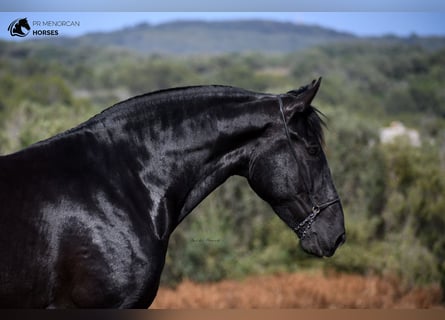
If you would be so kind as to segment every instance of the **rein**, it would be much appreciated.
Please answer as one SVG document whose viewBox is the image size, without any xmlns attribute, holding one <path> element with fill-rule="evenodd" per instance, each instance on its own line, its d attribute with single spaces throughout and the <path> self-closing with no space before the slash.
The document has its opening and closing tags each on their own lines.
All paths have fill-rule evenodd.
<svg viewBox="0 0 445 320">
<path fill-rule="evenodd" d="M 308 230 L 310 229 L 312 224 L 321 211 L 325 209 L 335 203 L 339 202 L 340 200 L 338 197 L 334 199 L 321 204 L 316 204 L 312 196 L 309 192 L 309 190 L 307 187 L 309 197 L 312 203 L 312 207 L 311 212 L 306 218 L 295 227 L 293 227 L 294 230 L 301 239 L 305 238 Z M 279 104 L 280 111 L 283 122 L 287 140 L 292 154 L 297 164 L 299 163 L 298 158 L 295 150 L 292 146 L 290 134 L 283 108 L 283 103 L 280 95 L 277 96 Z"/>
</svg>

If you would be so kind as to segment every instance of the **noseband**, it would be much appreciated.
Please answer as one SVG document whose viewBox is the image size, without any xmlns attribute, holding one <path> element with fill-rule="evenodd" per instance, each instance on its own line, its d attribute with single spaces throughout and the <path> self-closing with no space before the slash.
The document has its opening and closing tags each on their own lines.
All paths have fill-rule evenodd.
<svg viewBox="0 0 445 320">
<path fill-rule="evenodd" d="M 339 202 L 340 200 L 338 197 L 334 199 L 321 204 L 316 204 L 313 197 L 309 192 L 309 188 L 307 188 L 309 197 L 312 203 L 312 207 L 311 212 L 306 218 L 295 227 L 292 227 L 297 234 L 300 239 L 305 239 L 307 232 L 311 227 L 312 224 L 321 211 L 325 209 L 335 203 Z M 289 129 L 287 123 L 283 108 L 283 103 L 280 95 L 277 96 L 278 99 L 280 111 L 282 118 L 286 135 L 287 140 L 292 154 L 297 164 L 299 163 L 298 158 L 295 150 L 292 146 Z"/>
</svg>

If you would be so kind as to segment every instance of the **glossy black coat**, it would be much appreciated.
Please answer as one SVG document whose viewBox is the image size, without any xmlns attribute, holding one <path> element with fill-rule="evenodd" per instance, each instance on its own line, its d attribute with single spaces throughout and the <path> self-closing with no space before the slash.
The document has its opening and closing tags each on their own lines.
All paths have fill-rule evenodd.
<svg viewBox="0 0 445 320">
<path fill-rule="evenodd" d="M 307 146 L 298 140 L 292 142 L 303 158 L 301 168 L 292 158 L 283 128 L 275 95 L 250 92 L 242 89 L 220 86 L 204 86 L 165 90 L 129 99 L 110 108 L 75 128 L 13 154 L 2 156 L 0 160 L 0 307 L 39 308 L 104 307 L 111 308 L 148 307 L 156 295 L 170 235 L 177 225 L 211 192 L 231 175 L 245 176 L 254 190 L 267 201 L 287 224 L 293 227 L 308 214 L 311 205 L 303 194 L 313 193 L 322 200 L 337 196 L 323 152 L 315 156 L 306 154 Z M 344 235 L 343 216 L 340 204 L 336 204 L 314 223 L 313 234 L 302 242 L 303 248 L 317 255 L 331 255 Z M 299 92 L 282 95 L 290 127 L 306 139 L 319 144 L 305 119 L 316 113 L 309 104 L 315 94 L 309 85 Z M 300 179 L 311 180 L 318 190 L 306 190 Z"/>
</svg>

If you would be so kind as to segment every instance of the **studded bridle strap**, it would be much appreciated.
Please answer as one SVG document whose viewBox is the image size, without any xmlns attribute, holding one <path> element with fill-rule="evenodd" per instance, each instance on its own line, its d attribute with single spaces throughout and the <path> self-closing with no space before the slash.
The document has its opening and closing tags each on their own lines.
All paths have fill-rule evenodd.
<svg viewBox="0 0 445 320">
<path fill-rule="evenodd" d="M 301 222 L 295 227 L 293 228 L 294 230 L 300 238 L 300 239 L 304 239 L 307 233 L 315 219 L 322 210 L 337 202 L 341 201 L 339 200 L 341 199 L 337 198 L 317 206 L 313 206 L 310 214 Z"/>
<path fill-rule="evenodd" d="M 312 203 L 312 207 L 311 212 L 307 217 L 294 228 L 295 231 L 300 238 L 300 239 L 304 239 L 308 230 L 310 229 L 313 222 L 320 212 L 324 209 L 335 203 L 341 200 L 337 198 L 328 201 L 322 204 L 316 204 L 311 194 L 309 194 L 309 188 L 308 193 L 310 199 Z M 278 99 L 280 111 L 283 122 L 287 140 L 289 147 L 294 158 L 298 165 L 298 158 L 295 150 L 292 146 L 291 138 L 290 137 L 290 132 L 287 123 L 283 108 L 283 103 L 280 95 L 277 96 Z"/>
</svg>

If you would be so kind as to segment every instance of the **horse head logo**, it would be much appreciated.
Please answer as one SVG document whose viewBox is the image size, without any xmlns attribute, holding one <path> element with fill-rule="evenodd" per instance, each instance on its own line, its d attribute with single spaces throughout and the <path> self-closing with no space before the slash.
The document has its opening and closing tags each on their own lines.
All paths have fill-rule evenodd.
<svg viewBox="0 0 445 320">
<path fill-rule="evenodd" d="M 28 23 L 27 18 L 23 18 L 21 19 L 19 18 L 10 23 L 8 30 L 9 31 L 11 36 L 14 36 L 23 37 L 27 36 L 31 29 L 31 28 Z"/>
</svg>

